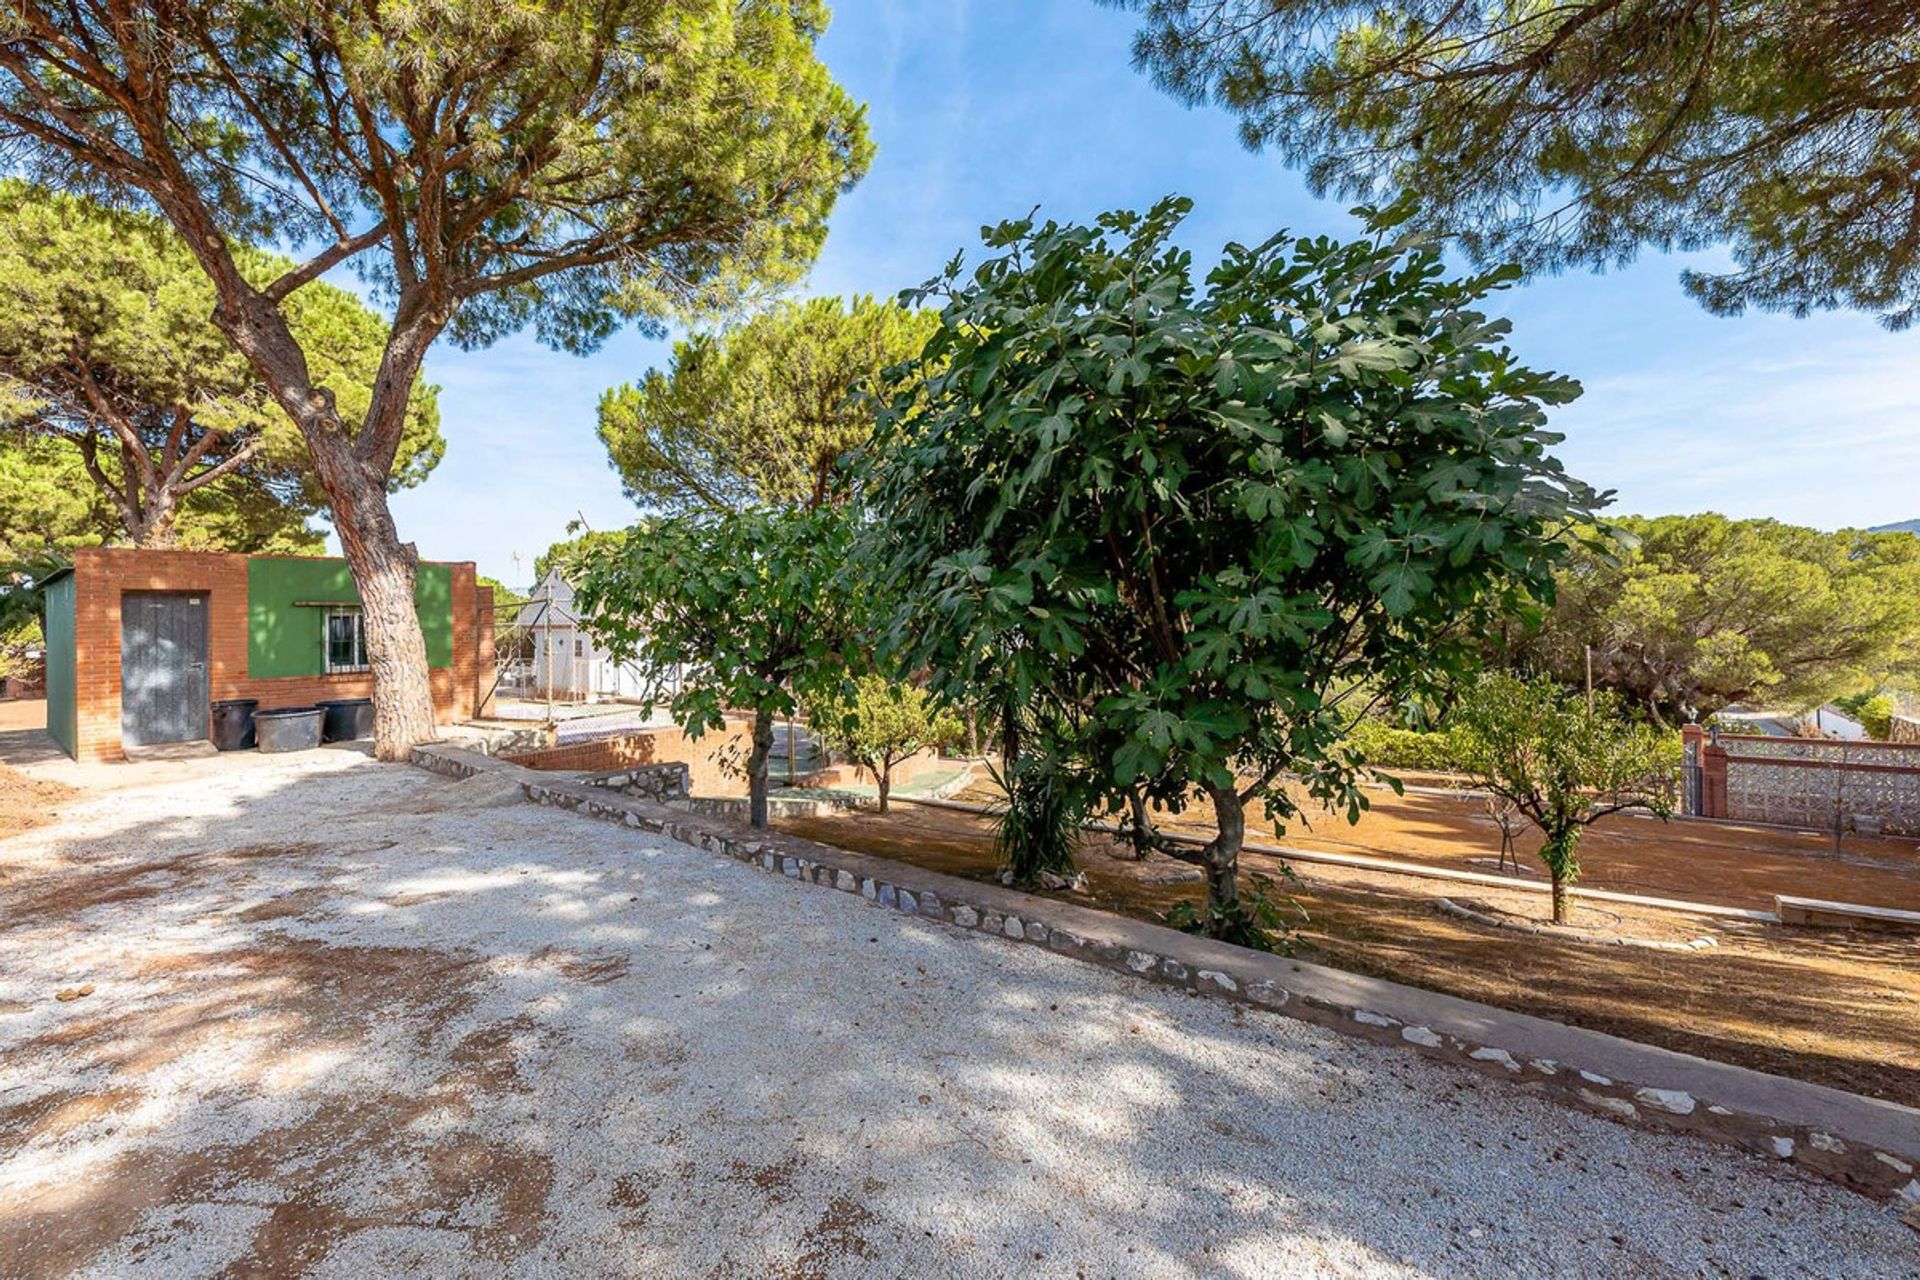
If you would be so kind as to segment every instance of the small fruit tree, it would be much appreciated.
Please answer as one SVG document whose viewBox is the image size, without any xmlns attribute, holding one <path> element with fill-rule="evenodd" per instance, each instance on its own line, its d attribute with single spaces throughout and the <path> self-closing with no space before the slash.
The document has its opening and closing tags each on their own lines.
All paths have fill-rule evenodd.
<svg viewBox="0 0 1920 1280">
<path fill-rule="evenodd" d="M 1550 680 L 1489 673 L 1471 688 L 1450 719 L 1457 760 L 1481 787 L 1510 802 L 1543 833 L 1540 855 L 1552 879 L 1552 920 L 1564 924 L 1568 918 L 1567 889 L 1579 875 L 1578 845 L 1586 828 L 1606 815 L 1637 808 L 1665 818 L 1671 811 L 1670 789 L 1678 753 L 1672 737 L 1626 717 L 1614 695 L 1603 690 L 1589 699 Z"/>
<path fill-rule="evenodd" d="M 820 698 L 809 707 L 812 728 L 828 744 L 874 774 L 877 783 L 879 813 L 888 813 L 893 769 L 906 759 L 941 740 L 957 737 L 961 729 L 956 719 L 940 710 L 923 688 L 893 682 L 875 673 L 853 680 L 850 689 Z"/>
<path fill-rule="evenodd" d="M 668 700 L 669 715 L 693 737 L 724 726 L 729 708 L 753 712 L 752 748 L 747 764 L 752 826 L 768 826 L 768 762 L 777 717 L 792 713 L 802 699 L 835 690 L 847 671 L 851 605 L 861 598 L 842 583 L 851 531 L 843 511 L 831 508 L 810 512 L 754 509 L 715 516 L 665 518 L 640 523 L 623 537 L 586 543 L 575 559 L 576 603 L 586 626 L 616 659 L 658 671 L 684 666 L 686 675 Z"/>
<path fill-rule="evenodd" d="M 939 303 L 942 324 L 912 368 L 893 371 L 900 394 L 882 409 L 861 482 L 877 559 L 902 604 L 887 647 L 959 706 L 991 680 L 1027 701 L 1073 708 L 1070 750 L 1104 803 L 1121 806 L 1135 787 L 1176 808 L 1197 792 L 1212 804 L 1218 834 L 1202 849 L 1160 845 L 1206 870 L 1210 901 L 1203 925 L 1214 936 L 1263 945 L 1259 914 L 1241 907 L 1237 871 L 1249 801 L 1286 816 L 1297 802 L 1282 777 L 1298 773 L 1316 798 L 1356 814 L 1363 801 L 1352 760 L 1335 746 L 1353 701 L 1410 696 L 1468 664 L 1468 643 L 1489 619 L 1519 610 L 1548 590 L 1568 524 L 1590 517 L 1597 500 L 1549 455 L 1544 406 L 1572 399 L 1576 383 L 1521 367 L 1502 344 L 1507 328 L 1475 308 L 1515 272 L 1450 279 L 1435 247 L 1400 230 L 1403 209 L 1377 218 L 1362 240 L 1275 238 L 1254 248 L 1231 244 L 1203 279 L 1172 235 L 1190 204 L 1169 198 L 1146 215 L 1111 213 L 1090 226 L 1009 222 L 986 234 L 991 257 L 964 275 L 960 261 L 907 301 Z"/>
</svg>

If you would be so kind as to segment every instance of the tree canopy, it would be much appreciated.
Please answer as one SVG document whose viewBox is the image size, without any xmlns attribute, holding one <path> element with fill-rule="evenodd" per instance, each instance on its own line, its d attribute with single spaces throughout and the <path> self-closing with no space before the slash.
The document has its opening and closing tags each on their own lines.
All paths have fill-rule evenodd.
<svg viewBox="0 0 1920 1280">
<path fill-rule="evenodd" d="M 146 546 L 191 545 L 250 551 L 319 542 L 303 525 L 325 505 L 297 428 L 211 321 L 215 290 L 165 222 L 15 181 L 0 182 L 0 408 L 13 428 L 65 444 L 113 518 L 105 538 Z M 348 292 L 316 282 L 288 302 L 297 336 L 350 417 L 366 405 L 381 356 L 384 322 Z M 422 482 L 443 454 L 434 387 L 415 386 L 390 487 Z M 246 262 L 254 276 L 277 274 L 287 263 L 257 253 Z"/>
<path fill-rule="evenodd" d="M 413 604 L 417 554 L 396 529 L 385 492 L 403 438 L 406 409 L 428 348 L 443 332 L 471 347 L 531 325 L 543 342 L 575 353 L 592 349 L 624 321 L 658 328 L 664 318 L 732 305 L 745 293 L 795 280 L 817 251 L 836 195 L 863 173 L 871 153 L 862 113 L 814 55 L 827 15 L 819 0 L 564 0 L 536 5 L 382 0 L 346 7 L 264 0 L 193 4 L 22 1 L 0 18 L 0 135 L 26 175 L 157 208 L 179 233 L 216 289 L 215 323 L 249 361 L 304 436 L 360 591 L 375 693 L 377 755 L 396 760 L 435 731 L 424 640 Z M 289 299 L 341 265 L 355 269 L 392 312 L 372 397 L 354 426 L 292 327 Z M 269 237 L 305 255 L 269 280 L 250 278 L 241 246 Z"/>
<path fill-rule="evenodd" d="M 547 549 L 536 556 L 533 565 L 535 587 L 553 568 L 560 568 L 564 571 L 570 566 L 586 559 L 602 547 L 618 547 L 628 535 L 628 530 L 622 529 L 603 531 L 581 529 L 576 525 L 569 525 L 571 537 L 549 545 Z"/>
<path fill-rule="evenodd" d="M 1685 287 L 1712 310 L 1851 308 L 1877 311 L 1898 328 L 1920 315 L 1920 59 L 1920 7 L 1902 0 L 1575 0 L 1547 5 L 1501 0 L 1487 6 L 1433 0 L 1107 0 L 1143 14 L 1135 61 L 1185 102 L 1216 101 L 1237 115 L 1249 146 L 1273 146 L 1304 168 L 1313 188 L 1371 200 L 1402 189 L 1419 192 L 1428 225 L 1457 233 L 1482 260 L 1517 260 L 1529 266 L 1620 263 L 1644 245 L 1681 250 L 1728 244 L 1735 266 L 1686 272 Z"/>
<path fill-rule="evenodd" d="M 920 295 L 941 301 L 941 329 L 927 346 L 919 372 L 882 411 L 864 489 L 877 548 L 903 601 L 888 645 L 905 669 L 924 670 L 957 702 L 985 680 L 1005 683 L 1018 703 L 1080 709 L 1055 747 L 1087 762 L 1093 783 L 1116 808 L 1138 786 L 1178 808 L 1195 788 L 1212 800 L 1219 837 L 1192 857 L 1207 869 L 1216 934 L 1250 939 L 1258 932 L 1238 906 L 1237 859 L 1249 799 L 1290 813 L 1282 772 L 1299 771 L 1322 798 L 1350 809 L 1361 802 L 1351 766 L 1333 747 L 1352 694 L 1421 688 L 1470 660 L 1476 629 L 1548 592 L 1566 525 L 1589 517 L 1598 500 L 1550 457 L 1544 410 L 1578 394 L 1574 382 L 1519 366 L 1502 344 L 1507 327 L 1476 307 L 1517 273 L 1449 279 L 1434 248 L 1381 214 L 1368 238 L 1346 243 L 1281 235 L 1253 248 L 1232 244 L 1202 282 L 1172 235 L 1189 204 L 1169 198 L 1146 215 L 1112 213 L 1090 226 L 1009 222 L 986 234 L 991 256 L 965 275 L 959 261 Z"/>
<path fill-rule="evenodd" d="M 35 554 L 56 554 L 107 540 L 115 526 L 115 516 L 87 478 L 76 453 L 51 441 L 0 429 L 0 493 L 6 496 L 0 504 L 0 563 Z"/>
<path fill-rule="evenodd" d="M 724 334 L 698 336 L 676 344 L 668 371 L 650 370 L 638 385 L 624 384 L 602 395 L 598 430 L 628 495 L 643 507 L 672 511 L 723 510 L 757 504 L 820 506 L 835 492 L 835 467 L 871 430 L 872 416 L 849 395 L 889 366 L 916 355 L 934 327 L 934 318 L 868 297 L 854 297 L 850 305 L 835 297 L 779 304 Z"/>
<path fill-rule="evenodd" d="M 1582 545 L 1557 576 L 1557 598 L 1538 633 L 1509 627 L 1500 654 L 1507 664 L 1544 670 L 1569 685 L 1583 682 L 1590 647 L 1595 682 L 1667 724 L 1708 716 L 1730 703 L 1761 701 L 1797 709 L 1873 688 L 1920 649 L 1920 540 L 1907 533 L 1824 532 L 1768 520 L 1735 520 L 1709 513 L 1651 518 L 1622 517 L 1613 522 L 1624 542 Z"/>
<path fill-rule="evenodd" d="M 852 664 L 856 627 L 850 616 L 866 599 L 846 578 L 853 526 L 841 510 L 829 508 L 815 511 L 760 509 L 648 520 L 629 530 L 624 538 L 589 541 L 565 563 L 575 581 L 578 616 L 615 659 L 655 671 L 684 667 L 682 679 L 667 701 L 669 714 L 692 736 L 723 727 L 728 708 L 754 712 L 753 749 L 747 765 L 753 826 L 767 827 L 767 764 L 776 717 L 793 714 L 809 697 L 833 697 Z"/>
</svg>

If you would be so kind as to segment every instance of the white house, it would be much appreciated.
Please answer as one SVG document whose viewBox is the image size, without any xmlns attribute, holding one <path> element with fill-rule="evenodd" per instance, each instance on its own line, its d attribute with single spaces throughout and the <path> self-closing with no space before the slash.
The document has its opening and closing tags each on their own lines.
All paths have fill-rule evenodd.
<svg viewBox="0 0 1920 1280">
<path fill-rule="evenodd" d="M 617 662 L 596 643 L 592 635 L 579 624 L 573 589 L 556 568 L 548 571 L 519 612 L 517 623 L 528 632 L 531 653 L 525 682 L 536 696 L 552 695 L 569 701 L 644 700 L 677 691 L 681 673 L 678 667 L 661 674 L 661 680 L 649 681 L 646 670 L 638 664 Z"/>
</svg>

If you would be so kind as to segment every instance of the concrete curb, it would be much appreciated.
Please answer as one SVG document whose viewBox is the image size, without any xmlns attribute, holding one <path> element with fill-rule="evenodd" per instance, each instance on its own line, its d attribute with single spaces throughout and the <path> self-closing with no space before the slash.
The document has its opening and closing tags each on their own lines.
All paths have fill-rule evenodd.
<svg viewBox="0 0 1920 1280">
<path fill-rule="evenodd" d="M 1920 1203 L 1920 1110 L 1696 1057 L 1341 970 L 1250 951 L 1080 905 L 971 881 L 776 833 L 752 832 L 693 812 L 538 772 L 455 747 L 435 744 L 414 749 L 414 765 L 457 779 L 483 773 L 517 783 L 529 800 L 646 830 L 795 879 L 860 895 L 881 907 L 1032 945 L 1198 994 L 1239 1001 L 1435 1058 L 1560 1099 L 1584 1110 L 1650 1128 L 1683 1132 L 1776 1158 L 1870 1196 Z"/>
</svg>

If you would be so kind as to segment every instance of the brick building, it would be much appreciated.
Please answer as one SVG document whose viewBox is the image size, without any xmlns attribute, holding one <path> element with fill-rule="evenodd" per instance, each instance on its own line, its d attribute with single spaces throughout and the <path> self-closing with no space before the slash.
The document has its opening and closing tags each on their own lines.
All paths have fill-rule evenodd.
<svg viewBox="0 0 1920 1280">
<path fill-rule="evenodd" d="M 123 760 L 125 746 L 208 738 L 210 702 L 231 698 L 258 699 L 261 710 L 371 695 L 358 593 L 344 559 L 92 547 L 75 552 L 73 566 L 48 580 L 46 617 L 48 731 L 69 754 L 81 760 Z M 492 590 L 478 586 L 473 563 L 421 563 L 415 586 L 437 717 L 443 723 L 474 717 L 494 685 Z"/>
</svg>

